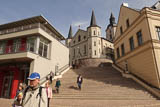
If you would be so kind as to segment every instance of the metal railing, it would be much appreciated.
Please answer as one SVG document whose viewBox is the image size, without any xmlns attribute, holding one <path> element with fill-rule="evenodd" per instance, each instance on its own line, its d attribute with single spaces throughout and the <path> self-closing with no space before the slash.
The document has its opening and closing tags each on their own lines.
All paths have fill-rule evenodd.
<svg viewBox="0 0 160 107">
<path fill-rule="evenodd" d="M 40 85 L 44 84 L 47 80 L 48 82 L 49 77 L 50 79 L 51 73 L 50 73 L 40 79 Z M 69 64 L 68 64 L 64 66 L 59 69 L 58 68 L 58 73 L 61 75 L 62 72 L 66 70 L 69 66 Z M 59 76 L 55 74 L 58 74 L 56 72 L 52 74 L 54 74 L 54 75 L 52 79 L 54 79 L 55 76 Z"/>
<path fill-rule="evenodd" d="M 35 54 L 36 50 L 36 49 L 34 45 L 29 43 L 23 44 L 18 43 L 16 44 L 11 45 L 7 46 L 4 46 L 2 50 L 2 47 L 0 50 L 0 54 L 5 54 L 14 53 L 25 52 L 27 51 L 34 52 Z"/>
<path fill-rule="evenodd" d="M 64 66 L 59 69 L 58 70 L 56 73 L 57 74 L 63 74 L 61 73 L 69 67 L 69 64 L 68 64 Z"/>
</svg>

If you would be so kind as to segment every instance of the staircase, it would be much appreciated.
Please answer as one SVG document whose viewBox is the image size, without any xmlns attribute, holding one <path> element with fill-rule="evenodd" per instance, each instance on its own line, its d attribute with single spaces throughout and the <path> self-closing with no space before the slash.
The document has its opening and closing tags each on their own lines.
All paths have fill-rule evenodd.
<svg viewBox="0 0 160 107">
<path fill-rule="evenodd" d="M 120 73 L 110 66 L 106 67 L 101 67 L 103 68 L 97 67 L 85 67 L 78 69 L 71 69 L 66 73 L 62 76 L 61 82 L 62 86 L 60 88 L 60 93 L 58 94 L 55 93 L 53 96 L 53 102 L 57 104 L 58 105 L 63 105 L 63 103 L 58 103 L 61 101 L 67 100 L 64 104 L 65 107 L 76 106 L 80 107 L 84 107 L 84 102 L 86 105 L 86 107 L 97 107 L 111 107 L 115 107 L 115 103 L 117 107 L 121 106 L 132 107 L 133 104 L 134 105 L 150 105 L 147 107 L 160 107 L 160 102 L 151 94 L 138 84 L 133 81 L 133 80 L 125 78 L 122 77 Z M 77 79 L 78 74 L 81 74 L 83 78 L 82 90 L 81 91 L 77 89 L 76 79 Z M 73 101 L 77 100 L 78 103 L 73 104 L 72 99 Z M 110 104 L 110 106 L 105 106 L 106 104 Z M 91 106 L 91 104 L 95 104 L 93 105 Z M 129 106 L 127 105 L 131 105 L 131 106 Z M 94 102 L 96 101 L 97 103 Z"/>
</svg>

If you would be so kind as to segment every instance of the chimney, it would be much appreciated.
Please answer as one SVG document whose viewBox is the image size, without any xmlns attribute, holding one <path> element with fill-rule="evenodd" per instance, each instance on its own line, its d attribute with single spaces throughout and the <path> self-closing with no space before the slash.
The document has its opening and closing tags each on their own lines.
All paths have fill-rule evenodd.
<svg viewBox="0 0 160 107">
<path fill-rule="evenodd" d="M 128 7 L 129 6 L 128 3 L 122 3 L 122 6 Z"/>
</svg>

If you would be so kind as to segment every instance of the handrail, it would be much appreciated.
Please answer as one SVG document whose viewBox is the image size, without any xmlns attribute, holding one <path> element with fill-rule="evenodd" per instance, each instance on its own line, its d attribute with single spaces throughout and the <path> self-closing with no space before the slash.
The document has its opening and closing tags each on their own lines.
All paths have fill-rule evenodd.
<svg viewBox="0 0 160 107">
<path fill-rule="evenodd" d="M 66 64 L 66 65 L 62 67 L 59 69 L 58 69 L 57 73 L 61 73 L 60 74 L 69 67 L 69 64 Z"/>
<path fill-rule="evenodd" d="M 51 73 L 48 74 L 40 79 L 40 85 L 44 84 L 47 80 L 48 82 L 48 80 L 51 75 Z M 60 74 L 69 67 L 69 64 L 68 64 L 64 66 L 59 69 L 57 73 L 61 73 Z M 53 80 L 56 75 L 57 77 L 56 73 L 52 73 L 54 74 L 52 78 Z M 51 70 L 51 72 L 52 72 L 52 71 Z"/>
<path fill-rule="evenodd" d="M 129 74 L 140 80 L 142 82 L 153 88 L 158 89 L 160 92 L 160 89 L 147 82 L 146 81 L 135 74 L 131 72 L 127 73 Z M 123 71 L 126 71 L 125 70 L 116 64 L 114 62 L 114 65 Z M 126 72 L 122 72 L 124 73 Z"/>
</svg>

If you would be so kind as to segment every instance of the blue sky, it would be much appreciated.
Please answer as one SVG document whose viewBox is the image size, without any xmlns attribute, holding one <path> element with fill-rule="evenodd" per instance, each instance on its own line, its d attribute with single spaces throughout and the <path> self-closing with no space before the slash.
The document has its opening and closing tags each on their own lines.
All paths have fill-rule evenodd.
<svg viewBox="0 0 160 107">
<path fill-rule="evenodd" d="M 72 24 L 73 32 L 75 34 L 78 28 L 78 25 L 80 25 L 82 30 L 83 28 L 85 31 L 87 26 L 88 28 L 90 21 L 92 9 L 94 9 L 97 23 L 102 29 L 102 36 L 106 35 L 105 34 L 105 30 L 109 22 L 109 18 L 112 11 L 115 17 L 116 17 L 116 21 L 117 21 L 119 13 L 120 7 L 123 2 L 127 2 L 131 8 L 136 8 L 140 9 L 144 7 L 145 6 L 151 6 L 157 2 L 159 0 L 2 0 L 0 4 L 0 24 L 2 24 L 30 17 L 39 15 L 41 14 L 48 19 L 51 24 L 65 37 L 67 37 L 70 24 Z"/>
</svg>

